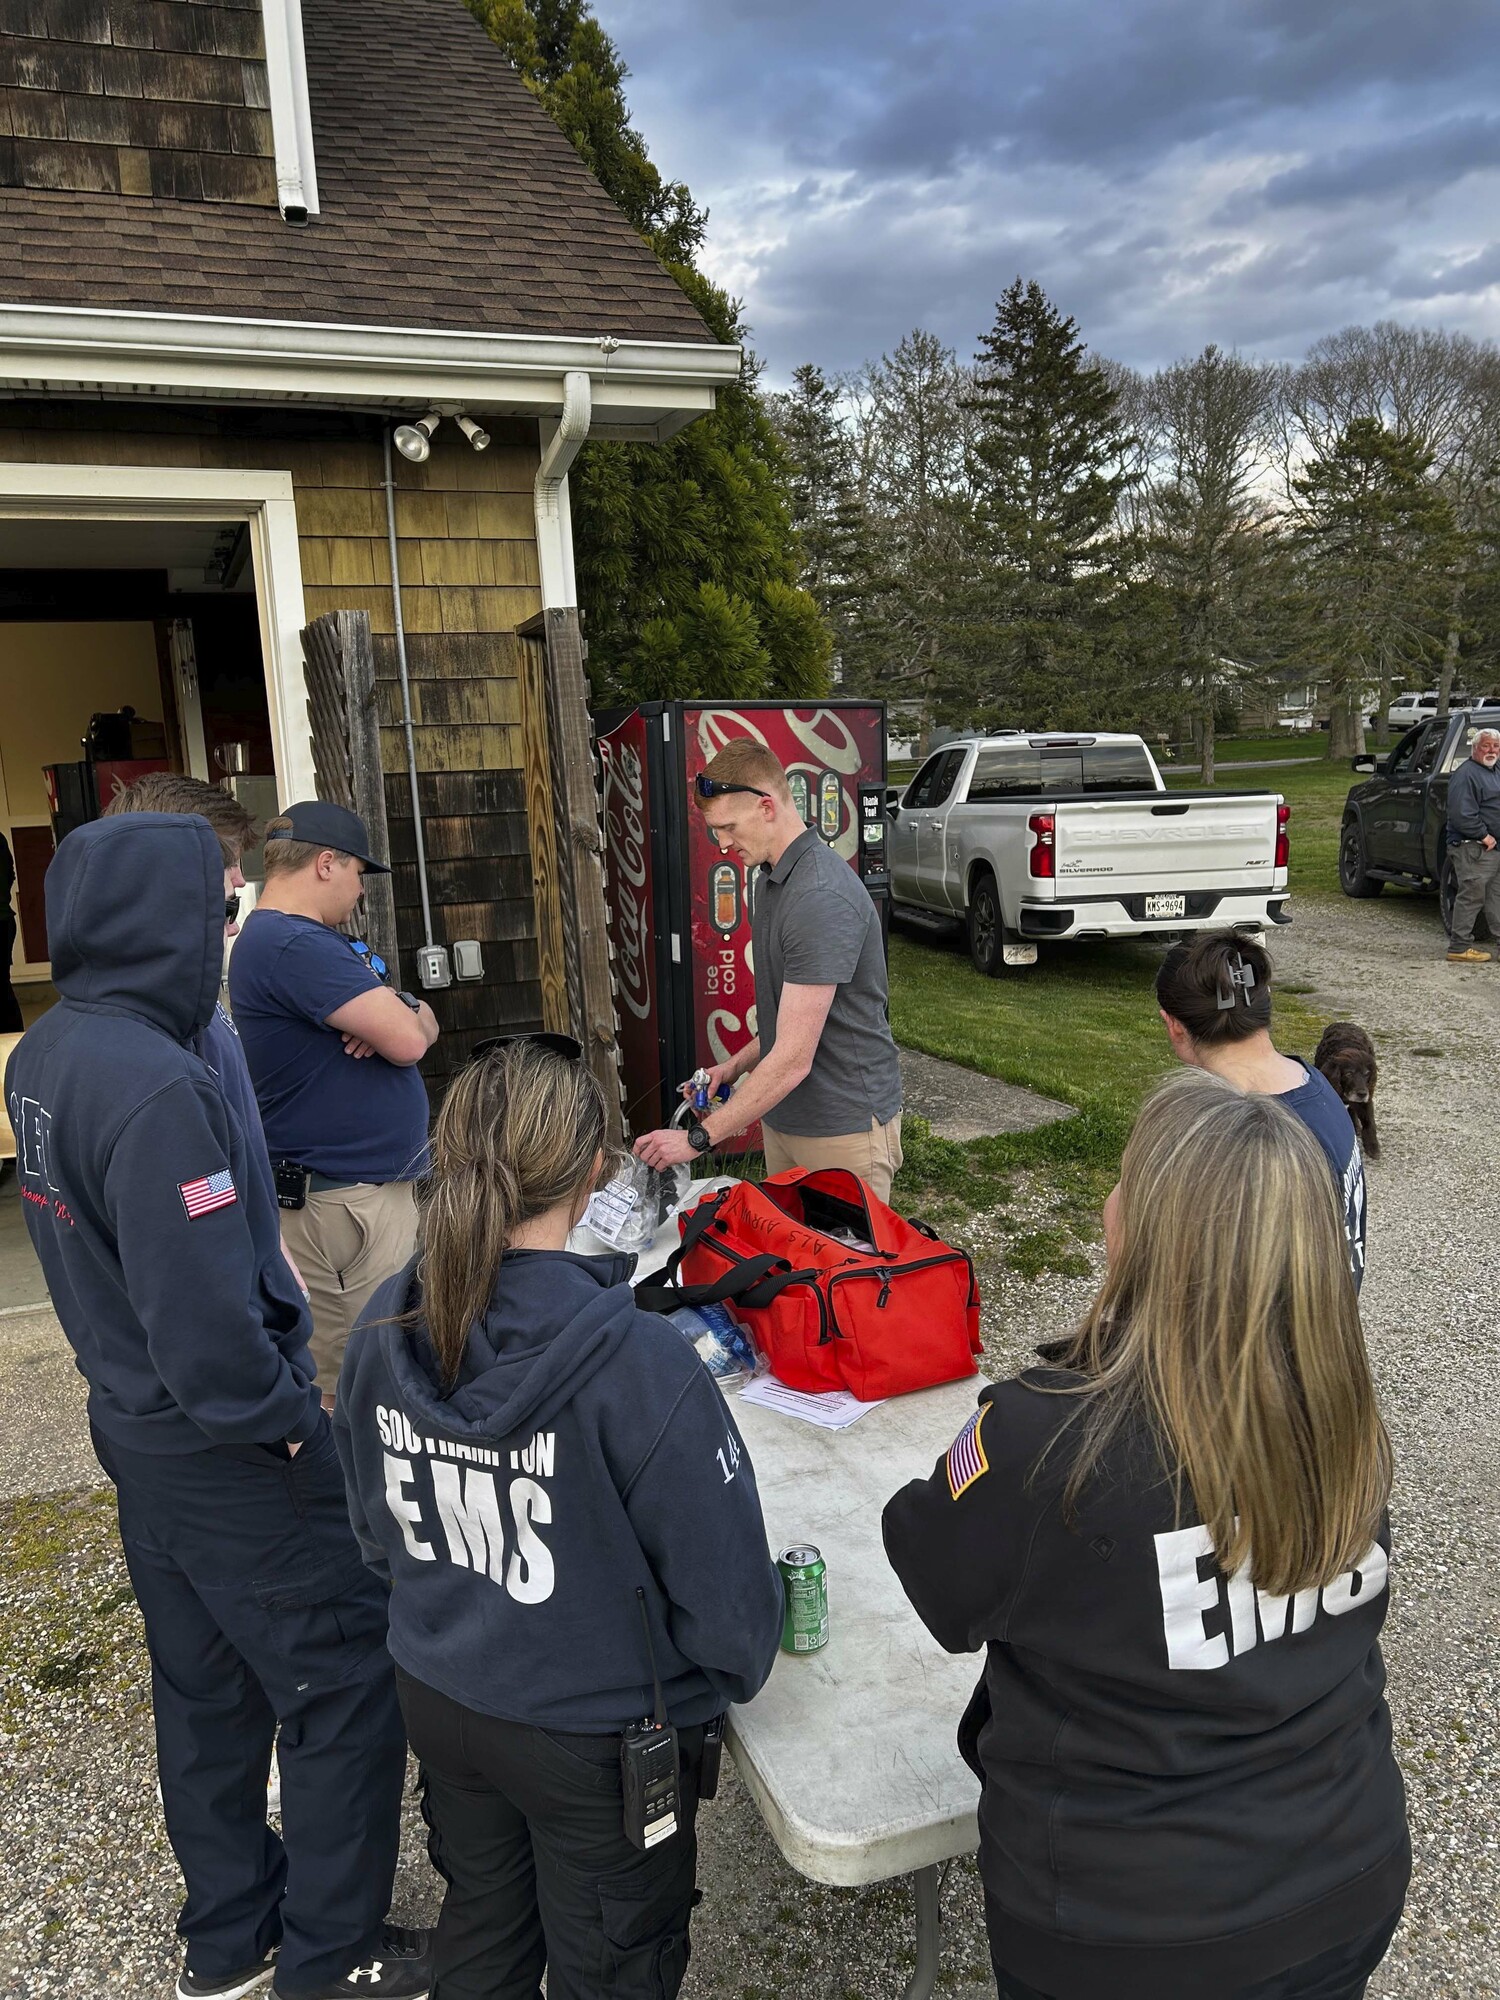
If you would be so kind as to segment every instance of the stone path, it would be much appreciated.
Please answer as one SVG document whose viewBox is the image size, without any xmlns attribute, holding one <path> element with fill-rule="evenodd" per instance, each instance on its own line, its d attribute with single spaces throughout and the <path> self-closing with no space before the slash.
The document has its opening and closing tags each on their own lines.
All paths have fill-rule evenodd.
<svg viewBox="0 0 1500 2000">
<path fill-rule="evenodd" d="M 927 1119 L 935 1136 L 957 1142 L 1009 1132 L 1025 1131 L 1074 1115 L 1070 1106 L 1031 1091 L 975 1072 L 967 1067 L 903 1048 L 899 1055 L 907 1109 Z"/>
</svg>

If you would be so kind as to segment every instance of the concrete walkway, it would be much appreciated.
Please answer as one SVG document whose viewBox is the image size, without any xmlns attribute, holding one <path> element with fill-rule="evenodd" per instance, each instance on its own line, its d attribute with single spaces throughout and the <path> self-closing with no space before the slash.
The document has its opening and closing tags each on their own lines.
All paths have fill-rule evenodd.
<svg viewBox="0 0 1500 2000">
<path fill-rule="evenodd" d="M 961 1065 L 904 1048 L 899 1051 L 906 1108 L 927 1119 L 935 1136 L 958 1142 L 1010 1132 L 1027 1131 L 1073 1115 L 1073 1107 L 985 1075 Z"/>
</svg>

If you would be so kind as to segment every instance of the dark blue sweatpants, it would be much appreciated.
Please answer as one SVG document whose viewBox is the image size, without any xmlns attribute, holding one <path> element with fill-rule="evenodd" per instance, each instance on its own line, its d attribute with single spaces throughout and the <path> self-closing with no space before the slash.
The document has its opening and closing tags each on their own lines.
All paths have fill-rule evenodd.
<svg viewBox="0 0 1500 2000">
<path fill-rule="evenodd" d="M 158 1761 L 167 1830 L 188 1890 L 178 1924 L 190 1971 L 207 1978 L 228 1976 L 280 1944 L 278 1990 L 288 1995 L 316 1991 L 361 1961 L 387 1912 L 396 1862 L 406 1746 L 386 1639 L 387 1591 L 363 1564 L 347 1517 L 344 1481 L 327 1419 L 293 1459 L 261 1445 L 225 1446 L 186 1455 L 151 1455 L 123 1448 L 94 1428 L 94 1449 L 118 1490 L 121 1539 L 150 1649 Z M 273 1735 L 279 1722 L 283 1836 L 267 1826 L 265 1792 Z"/>
</svg>

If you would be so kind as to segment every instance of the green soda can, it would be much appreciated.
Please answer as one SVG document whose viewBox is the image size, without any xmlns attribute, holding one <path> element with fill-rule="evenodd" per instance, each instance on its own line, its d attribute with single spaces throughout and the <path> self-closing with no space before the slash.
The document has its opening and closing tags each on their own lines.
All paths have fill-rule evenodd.
<svg viewBox="0 0 1500 2000">
<path fill-rule="evenodd" d="M 785 1548 L 778 1557 L 777 1565 L 784 1584 L 785 1605 L 781 1650 L 790 1654 L 807 1654 L 821 1649 L 827 1644 L 829 1628 L 826 1565 L 819 1550 L 810 1544 Z"/>
</svg>

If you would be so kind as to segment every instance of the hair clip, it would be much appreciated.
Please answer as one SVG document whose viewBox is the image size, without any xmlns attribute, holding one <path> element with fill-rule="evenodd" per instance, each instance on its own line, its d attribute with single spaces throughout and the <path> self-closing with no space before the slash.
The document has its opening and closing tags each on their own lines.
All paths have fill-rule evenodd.
<svg viewBox="0 0 1500 2000">
<path fill-rule="evenodd" d="M 1245 962 L 1241 954 L 1237 952 L 1227 966 L 1218 986 L 1216 1004 L 1219 1011 L 1230 1011 L 1242 995 L 1247 1003 L 1256 983 L 1253 967 Z"/>
</svg>

